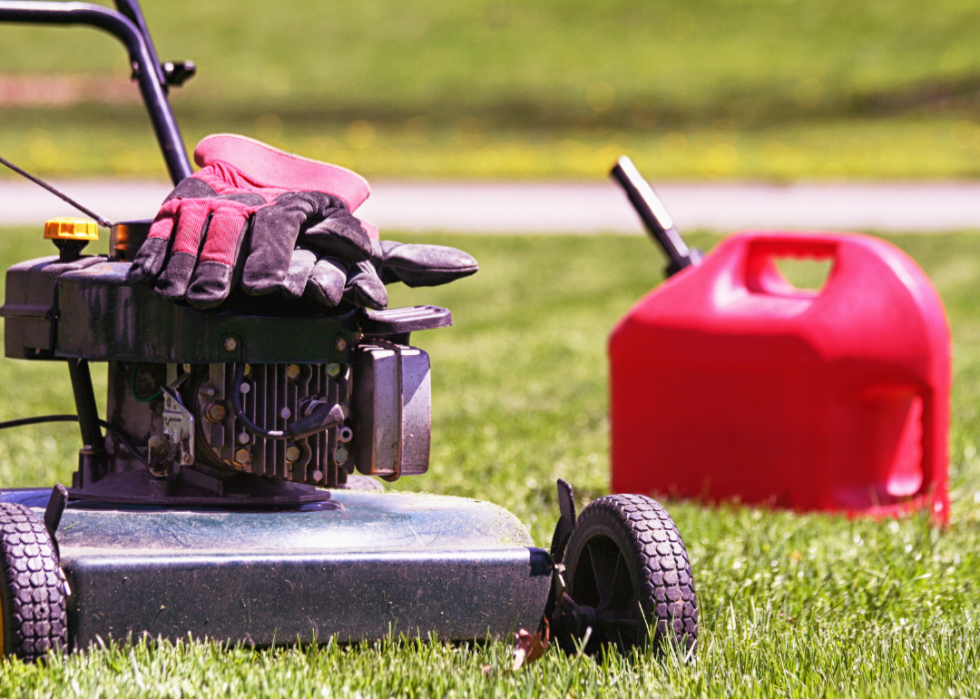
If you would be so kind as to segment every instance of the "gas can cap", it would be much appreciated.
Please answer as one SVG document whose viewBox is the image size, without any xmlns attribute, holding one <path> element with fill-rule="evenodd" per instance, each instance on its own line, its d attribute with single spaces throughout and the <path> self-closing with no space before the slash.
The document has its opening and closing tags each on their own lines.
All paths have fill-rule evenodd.
<svg viewBox="0 0 980 699">
<path fill-rule="evenodd" d="M 83 241 L 95 241 L 99 239 L 97 222 L 82 218 L 62 217 L 49 220 L 45 223 L 44 234 L 44 239 Z"/>
</svg>

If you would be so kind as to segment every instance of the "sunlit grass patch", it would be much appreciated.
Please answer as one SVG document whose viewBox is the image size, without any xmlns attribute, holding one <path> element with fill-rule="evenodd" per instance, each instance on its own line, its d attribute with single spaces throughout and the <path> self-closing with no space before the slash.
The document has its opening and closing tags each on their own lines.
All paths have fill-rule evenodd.
<svg viewBox="0 0 980 699">
<path fill-rule="evenodd" d="M 509 642 L 454 644 L 395 638 L 376 643 L 298 647 L 259 649 L 200 642 L 112 644 L 32 667 L 13 661 L 0 664 L 0 696 L 279 696 L 348 697 L 431 696 L 571 697 L 973 696 L 980 683 L 980 460 L 977 435 L 980 430 L 980 265 L 970 263 L 980 252 L 977 234 L 891 236 L 925 268 L 943 296 L 953 328 L 955 373 L 951 462 L 953 505 L 950 526 L 936 531 L 923 516 L 881 521 L 686 502 L 667 502 L 690 551 L 700 604 L 702 629 L 698 659 L 689 665 L 646 648 L 632 656 L 567 657 L 555 651 L 518 673 L 508 673 Z M 608 491 L 606 339 L 615 321 L 660 279 L 661 258 L 648 240 L 630 236 L 479 236 L 388 234 L 393 239 L 456 245 L 478 257 L 482 271 L 470 278 L 432 289 L 390 288 L 393 305 L 433 303 L 453 310 L 455 327 L 415 334 L 412 341 L 430 352 L 433 370 L 433 457 L 429 474 L 399 480 L 391 487 L 487 499 L 510 509 L 526 524 L 538 544 L 547 546 L 557 515 L 554 479 L 560 476 L 575 484 L 581 504 Z M 79 440 L 75 425 L 52 425 L 0 432 L 0 488 L 66 481 L 74 468 Z M 0 360 L 1 419 L 72 410 L 70 385 L 63 365 Z M 2 230 L 0 267 L 50 251 L 37 229 Z M 709 250 L 720 237 L 704 233 L 689 236 L 692 244 Z"/>
<path fill-rule="evenodd" d="M 980 168 L 980 122 L 959 116 L 935 116 L 862 119 L 818 119 L 742 128 L 730 120 L 644 128 L 563 128 L 542 129 L 494 126 L 473 119 L 436 125 L 423 117 L 388 123 L 357 119 L 347 123 L 279 117 L 272 111 L 261 111 L 253 118 L 186 118 L 181 121 L 186 144 L 191 151 L 199 139 L 213 132 L 242 133 L 295 153 L 349 167 L 371 178 L 434 179 L 603 179 L 619 155 L 629 154 L 650 180 L 753 180 L 774 181 L 866 179 L 906 180 L 978 177 Z M 38 175 L 65 177 L 166 177 L 165 167 L 146 117 L 133 107 L 124 107 L 109 116 L 97 110 L 79 109 L 69 113 L 31 110 L 1 112 L 5 126 L 0 132 L 0 153 Z M 15 177 L 4 169 L 0 179 Z"/>
</svg>

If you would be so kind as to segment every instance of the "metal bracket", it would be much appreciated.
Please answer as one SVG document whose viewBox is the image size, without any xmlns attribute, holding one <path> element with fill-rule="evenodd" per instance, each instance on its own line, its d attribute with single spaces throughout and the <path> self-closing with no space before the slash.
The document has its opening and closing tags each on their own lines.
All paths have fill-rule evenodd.
<svg viewBox="0 0 980 699">
<path fill-rule="evenodd" d="M 560 620 L 562 603 L 567 597 L 566 593 L 567 585 L 564 577 L 565 569 L 563 562 L 565 550 L 571 534 L 575 526 L 577 517 L 574 495 L 574 491 L 571 485 L 562 479 L 557 479 L 557 488 L 560 516 L 554 531 L 550 552 L 554 563 L 550 593 L 545 609 L 541 628 L 545 628 L 545 620 L 553 635 L 559 629 L 557 625 Z"/>
<path fill-rule="evenodd" d="M 574 498 L 574 491 L 571 485 L 561 479 L 557 479 L 557 486 L 560 517 L 555 528 L 550 553 L 557 564 L 562 561 L 566 545 L 576 522 L 576 508 Z"/>
<path fill-rule="evenodd" d="M 196 74 L 196 64 L 192 61 L 175 61 L 173 62 L 165 62 L 161 64 L 165 77 L 167 86 L 179 87 Z"/>
<path fill-rule="evenodd" d="M 53 488 L 46 507 L 44 515 L 44 523 L 49 535 L 56 556 L 60 561 L 60 553 L 56 535 L 63 514 L 69 499 L 68 491 L 62 484 L 58 483 Z"/>
<path fill-rule="evenodd" d="M 163 389 L 164 406 L 162 415 L 163 433 L 152 437 L 149 441 L 149 451 L 148 468 L 153 475 L 159 477 L 172 477 L 177 475 L 182 465 L 192 465 L 195 460 L 194 450 L 195 424 L 194 416 L 184 405 L 176 389 L 190 374 L 184 374 Z"/>
</svg>

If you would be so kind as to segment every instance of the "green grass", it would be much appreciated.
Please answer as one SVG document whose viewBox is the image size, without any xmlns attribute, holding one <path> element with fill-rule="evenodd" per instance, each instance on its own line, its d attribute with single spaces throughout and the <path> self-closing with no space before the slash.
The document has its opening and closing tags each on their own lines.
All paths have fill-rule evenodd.
<svg viewBox="0 0 980 699">
<path fill-rule="evenodd" d="M 195 643 L 113 646 L 31 667 L 15 661 L 0 664 L 0 696 L 454 696 L 833 696 L 975 696 L 980 680 L 980 522 L 980 303 L 980 241 L 974 233 L 891 237 L 925 267 L 944 298 L 953 329 L 955 373 L 951 459 L 953 506 L 949 528 L 934 531 L 921 516 L 882 522 L 734 507 L 704 508 L 692 503 L 667 502 L 687 544 L 697 584 L 702 624 L 700 658 L 691 666 L 643 652 L 632 657 L 568 658 L 555 651 L 520 673 L 507 673 L 508 643 L 453 645 L 394 640 L 376 644 L 254 650 Z M 605 340 L 614 321 L 658 281 L 662 261 L 649 242 L 638 237 L 412 235 L 402 239 L 453 244 L 472 252 L 482 263 L 479 275 L 434 290 L 391 288 L 393 304 L 435 303 L 452 308 L 456 326 L 413 336 L 430 353 L 433 365 L 434 416 L 432 467 L 427 475 L 400 480 L 394 487 L 489 499 L 515 512 L 539 544 L 547 543 L 558 512 L 553 481 L 559 475 L 575 484 L 582 503 L 608 491 Z M 79 440 L 72 425 L 49 425 L 0 432 L 0 487 L 68 480 Z M 73 410 L 66 370 L 59 365 L 0 360 L 0 419 Z M 0 267 L 49 250 L 35 230 L 5 230 Z M 707 250 L 719 238 L 699 233 L 691 241 Z M 790 270 L 800 285 L 820 269 Z"/>
<path fill-rule="evenodd" d="M 977 177 L 978 145 L 975 104 L 980 78 L 980 15 L 968 0 L 857 0 L 681 0 L 584 2 L 564 0 L 375 0 L 177 1 L 147 3 L 146 14 L 162 58 L 195 58 L 201 74 L 174 94 L 174 105 L 191 145 L 206 132 L 235 131 L 268 139 L 309 156 L 331 159 L 377 177 L 603 177 L 613 151 L 629 148 L 644 169 L 659 178 Z M 0 108 L 2 153 L 47 174 L 159 174 L 160 168 L 145 121 L 130 107 L 88 105 L 60 111 Z M 72 74 L 126 77 L 129 70 L 122 50 L 111 38 L 92 31 L 0 26 L 0 76 Z"/>
<path fill-rule="evenodd" d="M 478 125 L 440 126 L 409 120 L 400 124 L 372 124 L 362 120 L 347 124 L 292 122 L 263 111 L 255 119 L 206 124 L 185 119 L 184 135 L 189 148 L 208 133 L 220 131 L 245 134 L 302 155 L 343 165 L 372 178 L 565 179 L 601 179 L 620 155 L 628 153 L 647 178 L 654 180 L 748 179 L 787 182 L 798 180 L 976 178 L 980 173 L 980 125 L 958 115 L 943 115 L 925 119 L 904 116 L 870 120 L 836 120 L 741 128 L 726 120 L 714 125 L 658 127 L 647 130 L 566 128 L 543 130 L 485 128 Z M 164 165 L 145 116 L 135 113 L 65 124 L 64 115 L 29 113 L 11 114 L 0 133 L 0 154 L 41 176 L 77 176 L 166 177 Z M 17 177 L 4 168 L 0 179 Z"/>
<path fill-rule="evenodd" d="M 980 69 L 980 49 L 974 39 L 980 29 L 980 17 L 969 0 L 905 0 L 900 5 L 872 0 L 657 0 L 653 2 L 557 0 L 356 0 L 210 1 L 146 2 L 146 15 L 162 59 L 194 58 L 201 72 L 185 89 L 180 101 L 201 112 L 251 112 L 256 105 L 344 118 L 404 118 L 421 114 L 438 120 L 469 116 L 512 123 L 587 123 L 595 118 L 645 125 L 656 119 L 737 117 L 742 123 L 805 111 L 840 112 L 890 98 L 905 104 L 927 86 L 944 86 L 943 96 L 970 96 Z M 72 73 L 128 74 L 122 50 L 111 38 L 89 31 L 46 28 L 3 27 L 0 71 L 7 74 Z"/>
</svg>

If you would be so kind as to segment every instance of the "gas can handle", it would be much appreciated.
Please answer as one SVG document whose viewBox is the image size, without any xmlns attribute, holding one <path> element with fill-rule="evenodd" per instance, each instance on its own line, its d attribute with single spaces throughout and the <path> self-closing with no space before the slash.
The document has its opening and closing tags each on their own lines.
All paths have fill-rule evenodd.
<svg viewBox="0 0 980 699">
<path fill-rule="evenodd" d="M 756 235 L 748 239 L 748 247 L 745 257 L 745 285 L 750 291 L 781 296 L 814 296 L 824 292 L 826 285 L 818 292 L 797 288 L 786 279 L 775 264 L 775 259 L 782 258 L 836 259 L 839 252 L 839 240 L 811 234 L 766 233 Z"/>
<path fill-rule="evenodd" d="M 759 255 L 773 257 L 808 258 L 815 259 L 831 259 L 836 258 L 839 252 L 840 238 L 811 234 L 771 233 L 753 235 L 749 243 L 749 256 Z"/>
</svg>

